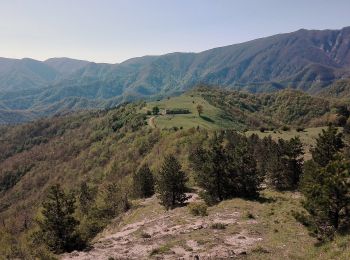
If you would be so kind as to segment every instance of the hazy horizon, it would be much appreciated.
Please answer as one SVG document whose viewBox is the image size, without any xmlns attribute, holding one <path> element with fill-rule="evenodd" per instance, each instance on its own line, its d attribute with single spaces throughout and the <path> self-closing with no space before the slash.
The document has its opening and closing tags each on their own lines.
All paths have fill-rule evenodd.
<svg viewBox="0 0 350 260">
<path fill-rule="evenodd" d="M 342 0 L 336 2 L 311 0 L 306 3 L 301 0 L 285 3 L 275 0 L 269 0 L 262 2 L 257 0 L 239 1 L 180 0 L 175 2 L 170 2 L 157 0 L 143 1 L 118 1 L 104 0 L 100 1 L 86 0 L 71 1 L 67 0 L 44 2 L 37 0 L 5 0 L 0 2 L 0 13 L 2 20 L 0 27 L 0 57 L 13 58 L 30 58 L 38 60 L 44 60 L 57 57 L 65 57 L 102 63 L 119 63 L 131 58 L 150 55 L 158 55 L 176 52 L 199 52 L 209 49 L 248 41 L 281 33 L 286 33 L 302 29 L 340 29 L 350 25 L 350 17 L 346 14 L 350 8 L 350 2 Z"/>
</svg>

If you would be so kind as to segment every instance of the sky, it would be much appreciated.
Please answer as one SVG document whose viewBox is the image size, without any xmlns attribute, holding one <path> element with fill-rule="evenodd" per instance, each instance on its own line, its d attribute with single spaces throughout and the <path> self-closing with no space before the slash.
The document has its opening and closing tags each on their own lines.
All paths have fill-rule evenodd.
<svg viewBox="0 0 350 260">
<path fill-rule="evenodd" d="M 0 0 L 0 57 L 15 58 L 21 58 L 28 57 L 41 60 L 53 57 L 68 57 L 98 62 L 116 63 L 121 62 L 129 58 L 147 55 L 156 55 L 174 52 L 200 52 L 211 48 L 238 43 L 275 34 L 294 31 L 302 28 L 309 29 L 340 29 L 346 26 L 350 26 L 350 0 Z"/>
</svg>

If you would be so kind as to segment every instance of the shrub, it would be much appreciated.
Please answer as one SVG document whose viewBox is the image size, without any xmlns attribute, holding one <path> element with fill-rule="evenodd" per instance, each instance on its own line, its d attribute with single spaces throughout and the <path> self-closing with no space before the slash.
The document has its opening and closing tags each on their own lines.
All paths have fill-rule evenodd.
<svg viewBox="0 0 350 260">
<path fill-rule="evenodd" d="M 213 223 L 211 226 L 212 229 L 217 229 L 221 230 L 226 229 L 226 224 L 222 223 L 218 223 L 220 222 L 216 223 Z"/>
<path fill-rule="evenodd" d="M 288 126 L 283 126 L 282 129 L 282 131 L 290 131 L 290 127 Z"/>
<path fill-rule="evenodd" d="M 142 238 L 151 238 L 151 235 L 145 232 L 142 232 L 141 235 Z"/>
<path fill-rule="evenodd" d="M 267 129 L 264 127 L 260 127 L 260 132 L 264 133 Z"/>
<path fill-rule="evenodd" d="M 255 219 L 255 217 L 251 212 L 247 212 L 246 214 L 246 218 L 251 219 Z"/>
<path fill-rule="evenodd" d="M 163 245 L 163 246 L 156 248 L 152 249 L 151 254 L 150 252 L 150 256 L 152 256 L 168 252 L 169 250 L 170 252 L 170 247 L 167 245 Z"/>
<path fill-rule="evenodd" d="M 156 106 L 152 108 L 152 111 L 153 115 L 158 115 L 160 110 L 159 111 L 159 107 L 157 106 Z"/>
<path fill-rule="evenodd" d="M 207 211 L 207 207 L 208 208 L 206 204 L 202 202 L 197 202 L 199 203 L 192 203 L 188 205 L 188 208 L 190 212 L 193 216 L 206 216 L 208 215 Z"/>
<path fill-rule="evenodd" d="M 305 129 L 302 127 L 297 127 L 296 130 L 298 132 L 304 132 Z"/>
</svg>

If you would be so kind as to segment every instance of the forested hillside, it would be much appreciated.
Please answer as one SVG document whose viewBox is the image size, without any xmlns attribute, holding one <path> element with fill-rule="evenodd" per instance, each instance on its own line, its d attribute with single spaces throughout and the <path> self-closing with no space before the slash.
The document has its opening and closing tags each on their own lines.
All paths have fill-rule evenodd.
<svg viewBox="0 0 350 260">
<path fill-rule="evenodd" d="M 318 94 L 338 80 L 350 77 L 350 60 L 349 51 L 350 27 L 346 27 L 340 30 L 301 30 L 291 33 L 281 34 L 233 45 L 216 48 L 198 53 L 173 53 L 157 56 L 147 56 L 130 59 L 119 64 L 101 64 L 65 58 L 50 59 L 43 62 L 27 59 L 20 60 L 0 58 L 0 67 L 0 123 L 12 123 L 21 122 L 42 116 L 50 115 L 67 110 L 110 107 L 128 101 L 139 99 L 157 98 L 176 95 L 194 87 L 199 83 L 222 86 L 238 90 L 246 90 L 250 92 L 264 93 L 289 88 L 297 89 L 312 94 Z M 9 111 L 25 115 L 12 118 L 8 115 Z"/>
<path fill-rule="evenodd" d="M 289 90 L 278 94 L 255 96 L 251 94 L 202 88 L 178 98 L 186 101 L 182 111 L 192 118 L 187 118 L 180 114 L 162 115 L 157 105 L 178 111 L 172 104 L 180 104 L 171 98 L 147 104 L 143 102 L 126 104 L 114 109 L 67 114 L 16 126 L 1 126 L 0 131 L 0 214 L 1 223 L 0 255 L 10 258 L 28 258 L 32 255 L 46 259 L 64 252 L 92 247 L 95 236 L 119 218 L 138 209 L 137 199 L 152 196 L 155 192 L 160 201 L 154 199 L 151 203 L 161 203 L 158 213 L 162 214 L 164 208 L 170 210 L 184 203 L 189 199 L 187 194 L 199 195 L 211 208 L 212 215 L 220 203 L 238 197 L 243 199 L 241 211 L 245 206 L 245 199 L 261 201 L 272 199 L 276 196 L 286 196 L 290 199 L 289 195 L 278 195 L 280 191 L 298 189 L 301 176 L 304 150 L 303 145 L 297 135 L 285 140 L 267 137 L 261 140 L 257 135 L 245 135 L 236 131 L 250 129 L 265 132 L 267 128 L 280 132 L 300 128 L 301 133 L 310 131 L 304 128 L 322 116 L 330 114 L 333 121 L 316 121 L 323 126 L 331 123 L 345 126 L 345 133 L 348 128 L 347 119 L 349 115 L 347 108 L 337 109 L 328 102 L 329 107 L 323 105 L 325 100 Z M 300 227 L 297 220 L 289 214 L 288 220 L 293 230 L 297 226 L 310 247 L 312 243 L 305 228 Z M 170 115 L 179 124 L 160 127 L 157 121 Z M 260 210 L 265 211 L 269 204 L 257 206 L 257 211 L 246 217 L 259 220 Z M 148 249 L 151 257 L 168 252 L 166 248 L 158 249 L 153 246 Z M 213 221 L 213 229 L 225 229 L 231 222 L 224 224 Z M 58 201 L 62 201 L 63 208 L 57 216 L 53 209 Z M 54 218 L 63 221 L 59 226 L 66 228 L 57 233 Z M 271 244 L 271 256 L 278 257 L 281 252 Z M 203 207 L 195 204 L 193 212 L 200 215 Z M 278 192 L 261 191 L 262 186 Z M 277 112 L 271 118 L 267 117 L 272 109 Z M 304 212 L 299 203 L 294 210 Z M 291 103 L 296 104 L 293 110 L 287 109 Z M 155 125 L 149 125 L 151 117 L 155 120 Z M 218 119 L 226 120 L 223 128 Z M 266 242 L 277 237 L 268 238 L 262 235 Z M 285 218 L 287 213 L 280 212 L 281 218 Z M 331 128 L 329 133 L 334 133 L 335 128 Z M 216 173 L 228 174 L 220 177 Z M 317 230 L 321 238 L 323 231 Z M 218 180 L 220 188 L 215 187 Z M 65 238 L 60 237 L 63 231 Z M 317 141 L 310 140 L 315 145 Z"/>
</svg>

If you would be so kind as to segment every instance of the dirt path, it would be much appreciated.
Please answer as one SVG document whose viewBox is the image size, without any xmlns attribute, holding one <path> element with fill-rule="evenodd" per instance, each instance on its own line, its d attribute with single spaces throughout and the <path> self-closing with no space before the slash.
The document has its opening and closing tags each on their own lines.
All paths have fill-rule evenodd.
<svg viewBox="0 0 350 260">
<path fill-rule="evenodd" d="M 148 121 L 148 125 L 152 128 L 157 128 L 155 121 L 155 116 L 151 116 L 153 117 L 150 117 Z"/>
<path fill-rule="evenodd" d="M 134 212 L 129 212 L 125 219 L 125 223 L 122 222 L 115 230 L 107 230 L 103 236 L 93 244 L 93 248 L 87 252 L 74 252 L 62 255 L 62 259 L 92 260 L 113 259 L 205 259 L 226 259 L 241 255 L 245 255 L 247 251 L 257 244 L 262 238 L 258 236 L 250 234 L 246 229 L 241 228 L 240 212 L 225 211 L 204 217 L 196 217 L 189 214 L 186 207 L 176 209 L 169 211 L 165 211 L 159 206 L 155 197 L 146 201 Z M 235 232 L 228 230 L 220 230 L 212 229 L 213 223 L 220 223 L 235 228 Z M 251 225 L 258 224 L 252 221 Z M 135 219 L 136 211 L 138 218 Z"/>
</svg>

